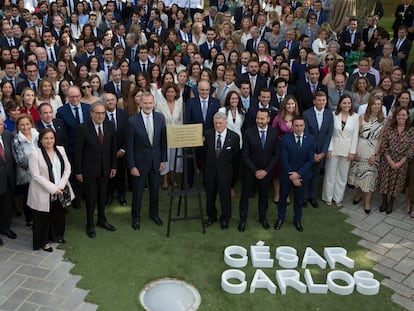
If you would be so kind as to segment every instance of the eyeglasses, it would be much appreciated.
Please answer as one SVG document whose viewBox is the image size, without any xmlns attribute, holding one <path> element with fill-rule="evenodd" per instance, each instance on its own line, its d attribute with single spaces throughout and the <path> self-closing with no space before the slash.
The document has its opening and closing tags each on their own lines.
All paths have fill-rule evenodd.
<svg viewBox="0 0 414 311">
<path fill-rule="evenodd" d="M 327 61 L 333 61 L 335 59 L 333 58 L 326 58 Z"/>
<path fill-rule="evenodd" d="M 87 89 L 91 88 L 91 85 L 85 85 L 81 86 L 82 89 L 86 89 L 89 88 Z"/>
<path fill-rule="evenodd" d="M 105 112 L 96 112 L 94 111 L 93 113 L 99 116 L 103 116 L 107 113 Z"/>
<path fill-rule="evenodd" d="M 316 17 L 310 17 L 310 19 L 315 19 L 316 21 Z"/>
</svg>

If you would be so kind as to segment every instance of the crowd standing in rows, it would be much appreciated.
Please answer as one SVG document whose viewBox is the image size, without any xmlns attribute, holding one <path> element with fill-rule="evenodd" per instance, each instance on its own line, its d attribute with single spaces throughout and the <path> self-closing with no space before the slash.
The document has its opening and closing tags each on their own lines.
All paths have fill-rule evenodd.
<svg viewBox="0 0 414 311">
<path fill-rule="evenodd" d="M 0 233 L 14 240 L 17 236 L 10 228 L 13 213 L 24 214 L 26 226 L 33 228 L 33 248 L 52 252 L 51 241 L 64 242 L 66 200 L 71 200 L 73 208 L 79 208 L 84 199 L 86 210 L 86 233 L 91 239 L 96 236 L 95 225 L 110 231 L 117 230 L 105 217 L 105 207 L 111 205 L 115 195 L 121 206 L 128 206 L 126 190 L 132 190 L 131 223 L 133 230 L 140 230 L 142 201 L 145 188 L 149 189 L 149 216 L 158 226 L 163 224 L 159 214 L 159 190 L 178 186 L 177 173 L 184 172 L 181 156 L 183 149 L 167 149 L 166 126 L 202 123 L 204 146 L 195 149 L 206 192 L 206 226 L 212 226 L 219 218 L 221 229 L 227 229 L 239 195 L 239 232 L 247 228 L 249 199 L 257 193 L 259 221 L 266 230 L 270 228 L 267 217 L 270 192 L 279 212 L 273 228 L 280 230 L 286 218 L 287 206 L 293 201 L 295 229 L 303 231 L 302 210 L 308 204 L 317 209 L 321 198 L 327 205 L 341 206 L 347 184 L 355 188 L 354 205 L 364 199 L 364 212 L 370 214 L 372 193 L 379 191 L 383 197 L 379 212 L 392 213 L 396 194 L 407 190 L 404 212 L 414 217 L 412 202 L 414 190 L 414 110 L 414 65 L 408 62 L 414 31 L 414 7 L 406 0 L 396 8 L 392 40 L 388 31 L 378 26 L 379 15 L 369 15 L 364 26 L 351 14 L 346 16 L 343 28 L 336 31 L 329 24 L 332 9 L 330 1 L 312 0 L 295 1 L 211 0 L 208 10 L 204 11 L 204 1 L 93 0 L 17 1 L 3 0 L 0 45 Z M 195 168 L 190 165 L 187 178 L 191 187 Z M 318 192 L 319 179 L 324 170 L 322 194 Z M 218 193 L 221 210 L 220 216 L 215 206 Z M 237 182 L 241 182 L 241 193 L 237 195 L 235 188 Z M 94 217 L 95 208 L 98 212 L 96 223 Z"/>
</svg>

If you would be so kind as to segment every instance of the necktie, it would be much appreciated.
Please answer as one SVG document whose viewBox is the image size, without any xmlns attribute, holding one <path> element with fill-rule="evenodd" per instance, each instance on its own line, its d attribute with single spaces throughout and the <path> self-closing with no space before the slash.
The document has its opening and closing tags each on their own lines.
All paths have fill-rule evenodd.
<svg viewBox="0 0 414 311">
<path fill-rule="evenodd" d="M 397 52 L 399 50 L 401 45 L 402 41 L 401 39 L 398 39 L 396 46 Z"/>
<path fill-rule="evenodd" d="M 290 50 L 291 42 L 289 41 L 287 41 L 286 44 L 286 46 L 290 52 Z"/>
<path fill-rule="evenodd" d="M 202 110 L 203 118 L 204 122 L 206 120 L 207 110 L 208 103 L 207 100 L 202 100 Z"/>
<path fill-rule="evenodd" d="M 351 32 L 351 43 L 353 46 L 355 39 L 355 32 Z"/>
<path fill-rule="evenodd" d="M 53 125 L 49 124 L 45 127 L 50 128 L 52 128 L 52 126 Z"/>
<path fill-rule="evenodd" d="M 75 107 L 74 109 L 75 115 L 75 119 L 78 125 L 82 122 L 80 122 L 79 107 Z"/>
<path fill-rule="evenodd" d="M 316 91 L 316 86 L 314 85 L 311 86 L 312 92 L 312 94 L 315 95 Z"/>
<path fill-rule="evenodd" d="M 338 90 L 339 96 L 340 98 L 342 96 L 343 92 L 342 90 Z"/>
<path fill-rule="evenodd" d="M 136 53 L 136 49 L 134 48 L 132 48 L 131 53 L 131 61 L 134 62 L 135 60 Z"/>
<path fill-rule="evenodd" d="M 9 46 L 11 47 L 15 46 L 14 45 L 13 39 L 9 39 Z"/>
<path fill-rule="evenodd" d="M 100 143 L 102 146 L 104 142 L 104 138 L 101 126 L 100 124 L 98 127 L 98 138 L 100 142 Z"/>
<path fill-rule="evenodd" d="M 145 72 L 146 72 L 146 64 L 143 63 L 142 66 L 142 71 Z"/>
<path fill-rule="evenodd" d="M 250 79 L 251 93 L 252 94 L 254 93 L 255 85 L 254 77 L 251 77 Z"/>
<path fill-rule="evenodd" d="M 114 113 L 111 113 L 110 116 L 110 120 L 113 124 L 116 130 L 116 122 L 114 117 Z"/>
<path fill-rule="evenodd" d="M 111 66 L 109 65 L 107 65 L 107 81 L 109 81 L 111 73 Z"/>
<path fill-rule="evenodd" d="M 151 146 L 153 145 L 153 128 L 152 119 L 150 115 L 148 115 L 146 116 L 147 120 L 147 132 L 148 136 Z"/>
<path fill-rule="evenodd" d="M 279 106 L 282 102 L 283 100 L 283 97 L 279 97 L 279 101 L 278 99 Z"/>
<path fill-rule="evenodd" d="M 0 141 L 0 155 L 4 161 L 6 160 L 5 155 L 5 153 L 4 148 L 2 143 Z"/>
<path fill-rule="evenodd" d="M 37 90 L 36 83 L 32 82 L 31 84 L 31 88 L 35 91 L 36 94 L 37 92 Z"/>
<path fill-rule="evenodd" d="M 222 99 L 225 95 L 228 89 L 228 87 L 229 86 L 225 85 L 221 94 Z"/>
<path fill-rule="evenodd" d="M 220 153 L 222 148 L 221 139 L 221 134 L 218 134 L 216 144 L 216 156 L 218 157 Z"/>
<path fill-rule="evenodd" d="M 264 129 L 263 131 L 262 129 L 260 132 L 260 138 L 263 149 L 264 148 L 266 140 L 265 133 Z"/>
<path fill-rule="evenodd" d="M 298 135 L 297 138 L 297 145 L 299 151 L 301 148 L 301 136 Z"/>
<path fill-rule="evenodd" d="M 372 36 L 374 32 L 375 28 L 373 28 L 373 27 L 369 29 L 368 34 L 368 41 L 371 41 Z"/>
<path fill-rule="evenodd" d="M 257 48 L 257 42 L 255 39 L 254 42 L 253 49 L 256 50 Z"/>
<path fill-rule="evenodd" d="M 52 48 L 49 48 L 50 59 L 53 63 L 54 62 L 56 61 L 53 50 Z"/>
<path fill-rule="evenodd" d="M 116 94 L 119 98 L 120 94 L 120 87 L 118 83 L 116 86 Z"/>
</svg>

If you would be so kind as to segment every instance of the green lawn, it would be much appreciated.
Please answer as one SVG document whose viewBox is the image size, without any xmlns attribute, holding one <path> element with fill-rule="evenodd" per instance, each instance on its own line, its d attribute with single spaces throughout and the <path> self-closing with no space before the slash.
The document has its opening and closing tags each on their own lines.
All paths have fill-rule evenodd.
<svg viewBox="0 0 414 311">
<path fill-rule="evenodd" d="M 391 302 L 392 290 L 382 286 L 378 296 L 362 296 L 355 291 L 351 296 L 341 296 L 330 293 L 326 295 L 300 294 L 289 287 L 286 295 L 281 295 L 279 288 L 275 296 L 260 288 L 253 294 L 249 294 L 250 284 L 255 271 L 250 260 L 248 266 L 241 269 L 245 272 L 248 285 L 246 293 L 239 295 L 226 294 L 221 288 L 221 272 L 230 268 L 223 262 L 223 252 L 226 246 L 237 245 L 245 247 L 250 255 L 250 246 L 261 240 L 271 247 L 272 259 L 278 246 L 289 245 L 297 249 L 300 260 L 299 267 L 306 247 L 310 246 L 323 256 L 323 247 L 340 246 L 347 249 L 350 257 L 355 260 L 355 268 L 350 270 L 340 265 L 335 269 L 348 271 L 352 274 L 356 270 L 372 270 L 373 262 L 363 256 L 368 251 L 357 244 L 359 238 L 350 233 L 353 227 L 344 222 L 345 216 L 332 207 L 323 206 L 318 209 L 309 208 L 304 210 L 303 224 L 305 229 L 303 233 L 297 232 L 291 222 L 292 211 L 290 206 L 287 220 L 280 231 L 264 230 L 258 222 L 256 199 L 250 199 L 251 205 L 246 232 L 240 234 L 237 230 L 238 214 L 237 203 L 233 204 L 233 218 L 229 230 L 223 232 L 217 224 L 207 229 L 207 233 L 202 235 L 200 221 L 174 222 L 170 238 L 165 237 L 168 206 L 168 197 L 166 192 L 162 192 L 160 205 L 162 218 L 165 224 L 161 228 L 148 219 L 148 206 L 144 205 L 140 231 L 133 231 L 130 225 L 130 208 L 116 206 L 108 208 L 107 216 L 109 221 L 119 229 L 113 233 L 97 228 L 97 239 L 89 239 L 85 233 L 85 210 L 71 210 L 67 217 L 67 242 L 63 247 L 66 259 L 76 264 L 71 273 L 82 275 L 82 280 L 77 284 L 82 288 L 91 290 L 86 300 L 100 305 L 99 310 L 141 310 L 138 297 L 140 291 L 147 282 L 164 277 L 172 277 L 185 280 L 195 285 L 201 294 L 202 302 L 199 310 L 301 310 L 372 310 L 374 303 L 378 311 L 402 310 Z M 311 267 L 315 283 L 325 283 L 326 275 L 331 269 L 322 270 L 316 267 Z M 275 267 L 262 269 L 276 285 L 275 270 L 281 269 L 275 261 Z M 273 203 L 268 212 L 269 221 L 274 222 L 276 217 L 276 210 Z M 301 279 L 304 283 L 303 269 L 298 269 L 301 275 Z M 197 210 L 195 203 L 190 199 L 190 204 Z M 381 280 L 381 275 L 375 273 L 376 279 Z"/>
</svg>

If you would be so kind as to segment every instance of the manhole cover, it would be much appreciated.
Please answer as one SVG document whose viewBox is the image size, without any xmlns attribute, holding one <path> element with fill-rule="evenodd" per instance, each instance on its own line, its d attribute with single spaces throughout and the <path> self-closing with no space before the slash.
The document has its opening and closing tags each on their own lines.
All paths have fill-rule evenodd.
<svg viewBox="0 0 414 311">
<path fill-rule="evenodd" d="M 163 278 L 151 282 L 147 284 L 140 294 L 140 301 L 146 310 L 151 311 L 193 311 L 197 310 L 201 302 L 201 297 L 197 289 L 192 285 L 181 280 L 169 278 Z"/>
</svg>

